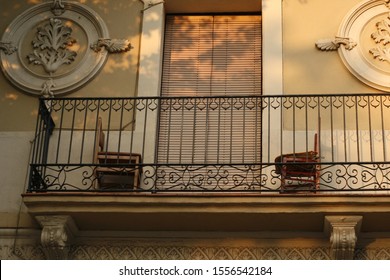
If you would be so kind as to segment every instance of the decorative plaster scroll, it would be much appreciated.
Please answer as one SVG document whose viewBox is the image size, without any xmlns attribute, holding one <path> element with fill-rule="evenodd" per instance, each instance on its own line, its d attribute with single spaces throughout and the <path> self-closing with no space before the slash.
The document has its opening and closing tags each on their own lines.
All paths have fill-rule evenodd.
<svg viewBox="0 0 390 280">
<path fill-rule="evenodd" d="M 12 84 L 23 92 L 37 96 L 45 95 L 54 96 L 62 95 L 78 89 L 96 76 L 107 60 L 108 50 L 102 49 L 98 54 L 88 48 L 89 42 L 95 42 L 100 38 L 109 38 L 109 32 L 102 18 L 93 10 L 87 6 L 74 1 L 48 1 L 33 6 L 18 16 L 6 29 L 0 41 L 5 42 L 13 42 L 12 46 L 19 47 L 8 50 L 8 46 L 3 43 L 1 48 L 11 55 L 1 56 L 1 67 L 5 76 Z M 61 17 L 52 17 L 56 10 L 61 11 Z"/>
<path fill-rule="evenodd" d="M 37 216 L 36 218 L 39 223 L 43 227 L 41 235 L 41 242 L 47 259 L 55 260 L 56 259 L 68 259 L 68 255 L 70 246 L 77 231 L 77 228 L 73 220 L 70 216 Z"/>
<path fill-rule="evenodd" d="M 357 44 L 357 43 L 352 40 L 353 39 L 338 37 L 336 36 L 334 40 L 330 39 L 323 39 L 319 40 L 316 42 L 316 46 L 319 50 L 324 51 L 334 51 L 338 49 L 341 45 L 344 45 L 346 50 L 351 50 L 358 45 Z"/>
<path fill-rule="evenodd" d="M 61 20 L 52 17 L 44 27 L 38 27 L 37 34 L 32 43 L 34 48 L 33 53 L 29 54 L 27 57 L 30 63 L 43 66 L 45 71 L 50 74 L 56 72 L 59 67 L 64 64 L 71 64 L 75 59 L 77 53 L 68 49 L 71 46 L 77 41 L 75 39 L 70 37 L 73 29 L 64 25 Z"/>
<path fill-rule="evenodd" d="M 65 7 L 63 3 L 62 4 L 62 0 L 53 0 L 53 5 L 52 3 L 51 9 L 52 13 L 56 16 L 58 16 L 62 15 L 65 11 Z"/>
<path fill-rule="evenodd" d="M 360 230 L 362 220 L 362 216 L 325 216 L 325 229 L 330 235 L 330 254 L 333 259 L 338 260 L 349 260 L 353 259 L 355 253 L 355 249 L 357 241 L 357 236 Z"/>
<path fill-rule="evenodd" d="M 104 46 L 109 53 L 117 53 L 126 52 L 132 49 L 133 48 L 131 44 L 128 40 L 124 39 L 111 39 L 99 38 L 95 43 L 91 44 L 90 48 L 96 52 L 100 52 Z"/>
<path fill-rule="evenodd" d="M 17 47 L 15 46 L 10 42 L 0 42 L 0 50 L 3 50 L 6 55 L 10 55 L 17 51 Z"/>
</svg>

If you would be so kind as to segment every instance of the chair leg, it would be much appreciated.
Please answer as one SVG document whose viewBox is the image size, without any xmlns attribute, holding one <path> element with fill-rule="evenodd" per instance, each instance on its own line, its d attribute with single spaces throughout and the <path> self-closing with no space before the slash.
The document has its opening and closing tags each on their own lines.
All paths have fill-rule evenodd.
<svg viewBox="0 0 390 280">
<path fill-rule="evenodd" d="M 285 190 L 286 182 L 287 166 L 285 165 L 284 164 L 281 168 L 281 180 L 280 191 L 283 192 Z"/>
<path fill-rule="evenodd" d="M 319 190 L 320 176 L 320 171 L 319 167 L 320 168 L 318 164 L 316 167 L 315 179 L 314 177 L 315 183 L 315 191 Z"/>
</svg>

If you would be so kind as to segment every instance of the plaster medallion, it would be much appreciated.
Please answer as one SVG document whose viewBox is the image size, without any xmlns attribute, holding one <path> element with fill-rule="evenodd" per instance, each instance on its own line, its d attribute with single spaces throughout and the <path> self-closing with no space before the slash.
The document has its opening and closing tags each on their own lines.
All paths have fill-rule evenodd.
<svg viewBox="0 0 390 280">
<path fill-rule="evenodd" d="M 35 5 L 18 16 L 8 27 L 2 37 L 0 50 L 1 66 L 5 75 L 13 84 L 24 92 L 37 96 L 46 95 L 63 95 L 79 88 L 96 76 L 107 59 L 108 50 L 102 48 L 97 51 L 92 50 L 89 46 L 103 38 L 109 38 L 108 30 L 104 22 L 98 14 L 88 7 L 80 3 L 57 0 L 53 2 L 47 2 Z"/>
<path fill-rule="evenodd" d="M 341 38 L 348 38 L 352 41 L 356 42 L 356 47 L 350 49 L 341 47 L 337 49 L 343 62 L 350 72 L 360 80 L 370 86 L 377 89 L 385 91 L 390 91 L 390 0 L 366 0 L 355 7 L 344 19 L 340 26 L 338 33 Z"/>
</svg>

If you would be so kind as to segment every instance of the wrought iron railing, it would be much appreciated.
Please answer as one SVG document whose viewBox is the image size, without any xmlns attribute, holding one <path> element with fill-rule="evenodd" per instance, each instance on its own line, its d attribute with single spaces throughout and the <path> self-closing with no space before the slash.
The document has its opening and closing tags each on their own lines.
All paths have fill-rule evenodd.
<svg viewBox="0 0 390 280">
<path fill-rule="evenodd" d="M 390 94 L 365 95 L 350 95 L 242 96 L 120 98 L 60 98 L 40 100 L 30 173 L 28 192 L 71 191 L 113 191 L 162 192 L 166 191 L 257 192 L 305 191 L 316 192 L 376 192 L 387 193 L 390 189 L 390 148 Z M 316 176 L 314 181 L 306 181 L 303 174 L 295 174 L 296 180 L 290 180 L 282 171 L 307 166 L 314 167 Z M 308 159 L 309 152 L 314 151 L 317 140 L 316 160 Z M 286 161 L 274 159 L 286 154 L 290 154 L 290 160 Z M 306 157 L 304 161 L 298 160 L 298 155 Z"/>
</svg>

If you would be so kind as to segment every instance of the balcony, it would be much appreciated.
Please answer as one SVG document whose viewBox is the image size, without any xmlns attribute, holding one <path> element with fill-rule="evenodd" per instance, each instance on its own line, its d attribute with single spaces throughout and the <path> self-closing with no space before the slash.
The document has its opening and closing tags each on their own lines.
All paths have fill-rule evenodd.
<svg viewBox="0 0 390 280">
<path fill-rule="evenodd" d="M 285 230 L 323 232 L 325 215 L 364 215 L 362 231 L 390 231 L 387 221 L 390 217 L 389 200 L 390 180 L 389 150 L 390 136 L 390 94 L 371 95 L 230 96 L 191 97 L 109 98 L 67 98 L 41 99 L 33 148 L 29 184 L 23 199 L 31 215 L 71 215 L 82 230 L 218 230 L 281 231 Z M 309 180 L 301 174 L 295 174 L 294 181 L 282 171 L 296 168 L 305 170 L 309 166 L 315 171 L 316 179 Z M 313 151 L 316 155 L 315 160 L 308 158 Z M 286 154 L 290 160 L 282 160 Z"/>
<path fill-rule="evenodd" d="M 390 180 L 389 152 L 390 134 L 390 95 L 345 95 L 265 96 L 148 98 L 74 99 L 41 99 L 33 152 L 28 192 L 100 192 L 111 191 L 159 193 L 164 192 L 211 192 L 280 193 L 282 182 L 287 190 L 302 191 L 303 187 L 308 185 L 304 180 L 282 181 L 281 169 L 292 166 L 305 169 L 309 164 L 298 160 L 298 154 L 306 156 L 317 147 L 318 159 L 315 164 L 318 172 L 318 179 L 315 188 L 309 189 L 318 193 L 365 193 L 388 193 Z M 292 160 L 283 162 L 274 159 L 285 154 L 292 155 Z"/>
</svg>

